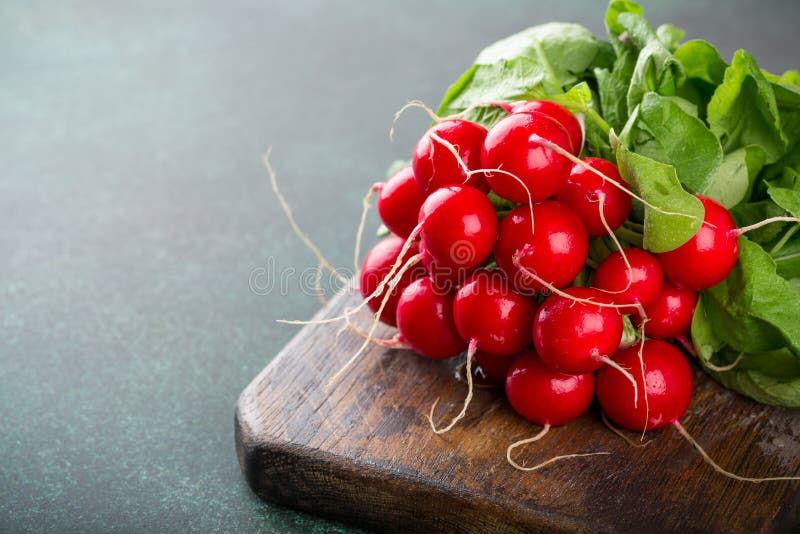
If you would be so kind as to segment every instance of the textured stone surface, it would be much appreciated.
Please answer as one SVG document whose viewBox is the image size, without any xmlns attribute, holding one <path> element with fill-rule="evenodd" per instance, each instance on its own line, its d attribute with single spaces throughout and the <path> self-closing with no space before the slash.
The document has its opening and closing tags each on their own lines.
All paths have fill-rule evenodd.
<svg viewBox="0 0 800 534">
<path fill-rule="evenodd" d="M 276 317 L 309 317 L 319 303 L 299 291 L 296 276 L 285 291 L 258 295 L 249 289 L 250 274 L 274 257 L 276 269 L 313 267 L 314 261 L 292 234 L 267 186 L 259 155 L 271 143 L 287 197 L 296 206 L 299 220 L 338 265 L 348 265 L 361 194 L 393 159 L 406 157 L 427 120 L 414 111 L 402 120 L 394 145 L 385 136 L 394 111 L 411 97 L 433 103 L 486 43 L 529 25 L 553 19 L 577 21 L 602 34 L 603 2 L 409 2 L 405 3 L 152 1 L 131 3 L 75 1 L 0 2 L 0 428 L 0 530 L 323 531 L 340 527 L 257 501 L 241 478 L 234 451 L 232 413 L 238 393 L 296 331 L 274 323 Z M 792 0 L 717 4 L 685 0 L 645 6 L 654 23 L 673 22 L 717 44 L 727 59 L 737 46 L 750 49 L 766 69 L 799 68 L 793 36 L 800 9 Z"/>
</svg>

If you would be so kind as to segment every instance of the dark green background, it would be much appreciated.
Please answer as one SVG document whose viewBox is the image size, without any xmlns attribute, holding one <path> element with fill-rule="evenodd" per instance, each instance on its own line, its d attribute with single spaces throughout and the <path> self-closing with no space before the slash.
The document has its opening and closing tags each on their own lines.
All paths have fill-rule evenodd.
<svg viewBox="0 0 800 534">
<path fill-rule="evenodd" d="M 313 267 L 313 258 L 293 236 L 270 191 L 259 156 L 272 143 L 273 159 L 300 222 L 338 265 L 348 266 L 361 195 L 393 159 L 406 157 L 428 121 L 418 111 L 407 114 L 392 145 L 386 136 L 393 112 L 411 97 L 433 104 L 485 44 L 527 26 L 550 20 L 578 21 L 601 35 L 605 1 L 405 2 L 173 2 L 7 1 L 0 2 L 0 531 L 325 531 L 341 527 L 256 500 L 241 478 L 234 450 L 233 407 L 239 392 L 297 330 L 274 322 L 276 318 L 307 318 L 319 305 L 315 298 L 302 294 L 294 277 L 288 292 L 259 295 L 249 289 L 250 274 L 274 257 L 276 269 Z M 771 71 L 800 67 L 797 45 L 798 2 L 791 0 L 717 2 L 685 0 L 644 5 L 653 23 L 672 22 L 717 44 L 727 60 L 737 46 L 749 49 Z"/>
</svg>

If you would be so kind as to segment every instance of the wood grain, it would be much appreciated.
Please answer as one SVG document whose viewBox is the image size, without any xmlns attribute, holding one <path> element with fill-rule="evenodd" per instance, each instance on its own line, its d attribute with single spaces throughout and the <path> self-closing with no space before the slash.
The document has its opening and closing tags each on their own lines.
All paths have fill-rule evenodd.
<svg viewBox="0 0 800 534">
<path fill-rule="evenodd" d="M 518 472 L 505 462 L 506 445 L 541 430 L 514 414 L 498 388 L 479 388 L 464 420 L 447 435 L 432 434 L 425 417 L 433 401 L 440 396 L 440 416 L 453 416 L 460 408 L 467 386 L 456 378 L 464 358 L 443 362 L 426 361 L 410 352 L 372 347 L 334 388 L 325 388 L 328 380 L 354 352 L 361 340 L 348 331 L 336 338 L 339 324 L 306 326 L 240 395 L 235 417 L 237 451 L 244 476 L 258 496 L 307 512 L 382 531 L 447 532 L 613 531 L 778 532 L 791 530 L 800 521 L 800 482 L 743 483 L 716 474 L 672 427 L 647 434 L 654 442 L 634 449 L 603 426 L 596 406 L 574 423 L 553 430 L 540 442 L 518 449 L 515 458 L 530 465 L 566 453 L 606 451 L 612 455 L 565 460 L 531 473 Z M 695 396 L 682 423 L 719 464 L 744 476 L 800 476 L 800 419 L 798 411 L 762 406 L 724 389 L 695 368 Z M 357 298 L 342 295 L 321 311 L 318 317 L 334 316 Z M 378 332 L 387 338 L 393 331 L 381 328 Z"/>
</svg>

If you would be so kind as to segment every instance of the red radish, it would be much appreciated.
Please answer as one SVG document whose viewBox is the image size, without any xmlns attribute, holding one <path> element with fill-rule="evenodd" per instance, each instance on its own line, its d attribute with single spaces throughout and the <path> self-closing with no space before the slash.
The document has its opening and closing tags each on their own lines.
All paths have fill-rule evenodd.
<svg viewBox="0 0 800 534">
<path fill-rule="evenodd" d="M 604 365 L 604 360 L 612 356 L 616 351 L 622 338 L 623 324 L 621 316 L 616 308 L 575 301 L 565 296 L 554 294 L 545 299 L 537 312 L 533 325 L 533 340 L 537 351 L 543 363 L 553 370 L 571 374 L 578 374 L 591 372 Z M 592 288 L 572 287 L 563 291 L 573 298 L 590 300 L 603 304 L 611 304 L 611 299 L 601 291 Z"/>
<path fill-rule="evenodd" d="M 501 169 L 506 172 L 486 172 L 486 178 L 492 190 L 500 196 L 514 202 L 525 203 L 541 201 L 554 195 L 568 175 L 571 165 L 565 157 L 542 145 L 537 139 L 543 139 L 554 143 L 568 152 L 571 148 L 571 141 L 568 133 L 560 123 L 547 115 L 536 112 L 514 114 L 507 116 L 493 126 L 486 137 L 481 157 L 483 169 Z"/>
<path fill-rule="evenodd" d="M 523 292 L 547 290 L 545 286 L 525 271 L 532 273 L 558 288 L 566 287 L 574 280 L 583 267 L 588 255 L 588 237 L 585 228 L 577 215 L 557 201 L 546 201 L 532 206 L 534 227 L 532 234 L 531 208 L 527 206 L 519 206 L 511 211 L 503 220 L 499 226 L 497 242 L 494 252 L 496 262 L 515 288 Z M 519 258 L 515 265 L 515 256 Z"/>
<path fill-rule="evenodd" d="M 607 293 L 616 304 L 631 306 L 620 309 L 621 313 L 628 314 L 635 314 L 638 310 L 636 304 L 646 306 L 659 294 L 663 286 L 663 274 L 660 264 L 654 256 L 645 250 L 634 248 L 627 248 L 624 252 L 616 251 L 610 255 L 598 265 L 593 282 L 593 286 Z M 626 256 L 630 267 L 625 262 Z"/>
<path fill-rule="evenodd" d="M 644 332 L 648 337 L 662 339 L 678 338 L 688 335 L 694 311 L 698 298 L 697 292 L 686 289 L 680 289 L 665 281 L 662 291 L 643 309 L 648 320 L 644 325 Z M 637 314 L 632 317 L 634 325 L 639 326 L 641 321 Z"/>
<path fill-rule="evenodd" d="M 391 232 L 406 239 L 416 226 L 418 221 L 418 214 L 425 197 L 419 189 L 411 166 L 406 166 L 399 170 L 386 182 L 380 185 L 377 207 L 378 212 L 382 221 Z"/>
<path fill-rule="evenodd" d="M 519 101 L 510 103 L 510 113 L 521 113 L 538 112 L 549 116 L 559 122 L 564 128 L 569 135 L 572 154 L 577 156 L 581 150 L 583 142 L 583 130 L 581 125 L 577 118 L 569 111 L 555 102 L 542 100 L 535 100 L 531 101 Z"/>
<path fill-rule="evenodd" d="M 601 368 L 597 374 L 597 396 L 602 408 L 611 420 L 626 428 L 639 431 L 652 430 L 677 422 L 689 406 L 693 387 L 693 377 L 691 369 L 680 351 L 668 343 L 658 340 L 646 340 L 641 348 L 644 368 L 644 380 L 640 371 L 639 346 L 635 346 L 619 351 L 614 357 L 616 364 L 629 369 L 635 378 L 639 391 L 645 391 L 646 401 L 634 405 L 634 386 L 621 374 L 609 367 Z"/>
<path fill-rule="evenodd" d="M 497 218 L 493 206 L 486 196 L 478 190 L 469 186 L 451 185 L 439 189 L 427 197 L 419 212 L 420 236 L 426 251 L 441 268 L 446 268 L 469 270 L 483 263 L 492 252 L 497 234 Z"/>
<path fill-rule="evenodd" d="M 712 287 L 724 279 L 734 267 L 738 257 L 738 232 L 733 219 L 725 207 L 708 197 L 697 195 L 705 209 L 704 220 L 699 230 L 689 241 L 674 250 L 658 254 L 658 259 L 667 278 L 677 286 L 698 291 Z"/>
<path fill-rule="evenodd" d="M 499 355 L 512 355 L 525 349 L 531 344 L 531 329 L 536 309 L 536 301 L 532 298 L 520 295 L 512 290 L 504 276 L 499 271 L 478 271 L 457 290 L 454 302 L 454 316 L 457 329 L 462 338 L 466 340 L 475 340 L 477 348 L 484 352 Z"/>
<path fill-rule="evenodd" d="M 427 195 L 446 185 L 466 183 L 484 191 L 488 192 L 484 177 L 480 173 L 470 176 L 468 180 L 463 168 L 456 157 L 443 145 L 430 136 L 434 134 L 456 147 L 459 156 L 469 170 L 479 169 L 481 165 L 481 149 L 487 133 L 485 128 L 473 122 L 458 119 L 442 121 L 432 127 L 424 134 L 415 147 L 412 160 L 413 172 L 420 190 Z"/>
<path fill-rule="evenodd" d="M 594 395 L 594 375 L 590 373 L 571 375 L 560 373 L 547 368 L 533 351 L 529 351 L 516 358 L 509 369 L 506 381 L 506 394 L 513 409 L 524 418 L 541 425 L 557 426 L 566 424 L 576 419 L 586 411 Z"/>
<path fill-rule="evenodd" d="M 476 361 L 479 366 L 482 373 L 489 381 L 501 384 L 505 384 L 507 373 L 513 361 L 517 355 L 510 355 L 502 356 L 488 353 L 478 350 L 475 354 Z"/>
<path fill-rule="evenodd" d="M 389 236 L 376 244 L 365 257 L 362 265 L 359 288 L 363 297 L 366 299 L 376 291 L 381 283 L 389 274 L 399 255 L 406 240 L 396 236 Z M 380 317 L 381 321 L 391 326 L 397 326 L 396 311 L 401 292 L 414 280 L 425 276 L 424 268 L 419 265 L 405 272 L 385 305 Z M 378 312 L 387 288 L 385 288 L 381 293 L 367 300 L 367 305 L 374 312 Z M 405 256 L 410 257 L 416 253 L 416 247 L 413 246 Z"/>
<path fill-rule="evenodd" d="M 446 359 L 457 355 L 466 349 L 467 345 L 460 337 L 453 320 L 453 294 L 438 291 L 429 277 L 424 277 L 413 282 L 402 292 L 397 307 L 397 324 L 399 332 L 399 341 L 405 343 L 422 356 L 433 359 Z"/>
<path fill-rule="evenodd" d="M 555 199 L 564 204 L 575 212 L 581 219 L 585 225 L 590 236 L 595 237 L 603 236 L 609 233 L 606 225 L 613 231 L 620 227 L 628 217 L 631 211 L 632 201 L 630 196 L 607 180 L 581 165 L 574 165 L 569 175 L 556 194 Z M 626 183 L 621 177 L 617 168 L 612 162 L 600 158 L 588 157 L 581 160 L 605 175 L 626 187 Z M 601 205 L 602 198 L 602 218 L 600 213 Z M 602 223 L 604 217 L 606 224 Z"/>
</svg>

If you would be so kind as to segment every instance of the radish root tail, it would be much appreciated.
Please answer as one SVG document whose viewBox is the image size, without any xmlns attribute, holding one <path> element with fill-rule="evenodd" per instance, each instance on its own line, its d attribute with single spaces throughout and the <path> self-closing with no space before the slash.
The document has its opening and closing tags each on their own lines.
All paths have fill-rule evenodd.
<svg viewBox="0 0 800 534">
<path fill-rule="evenodd" d="M 632 383 L 634 390 L 634 408 L 638 407 L 638 385 L 633 375 L 626 369 L 610 358 L 606 356 L 596 356 L 595 359 L 602 362 L 607 365 L 613 368 L 622 374 L 627 379 Z"/>
<path fill-rule="evenodd" d="M 356 234 L 354 249 L 354 278 L 358 278 L 360 273 L 360 248 L 367 217 L 370 206 L 370 201 L 373 194 L 381 188 L 382 184 L 374 184 L 368 191 L 362 200 L 362 210 Z"/>
<path fill-rule="evenodd" d="M 700 454 L 706 463 L 710 465 L 717 472 L 729 478 L 736 480 L 745 482 L 758 483 L 774 481 L 783 481 L 800 480 L 800 477 L 770 477 L 758 478 L 744 477 L 731 472 L 724 469 L 714 462 L 702 447 L 685 429 L 677 419 L 673 425 L 678 431 Z"/>
<path fill-rule="evenodd" d="M 319 249 L 300 228 L 295 219 L 291 208 L 278 187 L 277 174 L 271 164 L 270 159 L 272 148 L 270 145 L 263 157 L 263 162 L 269 175 L 272 188 L 294 232 L 303 242 L 316 257 L 320 265 L 331 272 L 337 279 L 343 283 L 347 283 L 347 279 L 338 272 L 323 255 Z"/>
<path fill-rule="evenodd" d="M 438 123 L 444 120 L 440 117 L 430 108 L 421 101 L 417 100 L 412 100 L 407 103 L 395 113 L 389 132 L 389 138 L 392 142 L 397 122 L 403 113 L 410 108 L 416 108 L 421 109 L 426 112 L 433 122 Z"/>
<path fill-rule="evenodd" d="M 601 418 L 606 427 L 620 437 L 630 445 L 637 448 L 641 448 L 650 444 L 654 440 L 650 440 L 643 442 L 635 442 L 625 435 L 616 427 L 609 421 L 605 412 L 601 410 Z"/>
<path fill-rule="evenodd" d="M 375 315 L 372 323 L 365 339 L 360 347 L 342 367 L 332 376 L 326 385 L 329 387 L 336 383 L 339 378 L 360 356 L 369 345 L 380 321 L 380 317 L 393 291 L 406 271 L 418 263 L 421 259 L 421 255 L 415 255 L 402 267 L 390 282 L 379 308 Z"/>
<path fill-rule="evenodd" d="M 461 410 L 451 421 L 445 428 L 437 428 L 434 422 L 433 417 L 436 408 L 438 404 L 439 399 L 437 398 L 432 405 L 427 418 L 432 431 L 436 434 L 443 434 L 451 430 L 459 421 L 465 417 L 467 409 L 473 397 L 473 386 L 472 363 L 477 347 L 477 341 L 474 339 L 470 341 L 466 358 L 466 372 L 468 392 L 465 398 L 463 406 Z"/>
<path fill-rule="evenodd" d="M 718 372 L 726 372 L 732 370 L 737 367 L 742 360 L 744 356 L 744 352 L 740 352 L 736 359 L 731 364 L 722 366 L 718 366 L 710 362 L 702 361 L 703 366 L 713 371 Z"/>
<path fill-rule="evenodd" d="M 609 452 L 578 453 L 574 454 L 560 455 L 549 459 L 534 466 L 528 467 L 521 465 L 514 460 L 511 455 L 512 451 L 518 447 L 537 441 L 544 437 L 549 431 L 551 427 L 549 424 L 545 424 L 542 430 L 536 435 L 530 438 L 520 440 L 509 445 L 506 452 L 506 458 L 508 463 L 517 470 L 529 472 L 540 469 L 550 464 L 561 460 L 580 457 L 603 455 L 607 455 L 612 454 Z"/>
<path fill-rule="evenodd" d="M 734 229 L 730 231 L 733 235 L 738 236 L 748 232 L 762 227 L 775 222 L 789 222 L 800 223 L 800 219 L 794 217 L 782 216 L 774 217 L 763 220 L 751 225 Z"/>
</svg>

